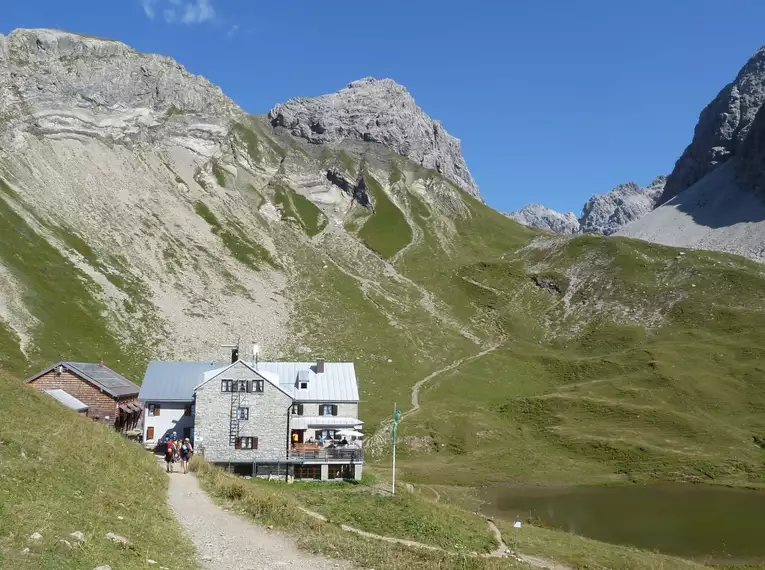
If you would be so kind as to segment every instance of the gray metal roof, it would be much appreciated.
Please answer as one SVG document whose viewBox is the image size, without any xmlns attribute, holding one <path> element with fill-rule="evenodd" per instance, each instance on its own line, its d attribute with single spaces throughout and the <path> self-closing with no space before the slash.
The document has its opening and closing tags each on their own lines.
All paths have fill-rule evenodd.
<svg viewBox="0 0 765 570">
<path fill-rule="evenodd" d="M 287 392 L 292 394 L 294 399 L 298 401 L 337 402 L 358 402 L 359 398 L 358 387 L 354 364 L 350 362 L 325 362 L 325 373 L 316 375 L 316 362 L 260 362 L 257 368 L 278 374 L 281 387 Z M 302 376 L 307 375 L 308 389 L 299 389 L 298 379 L 301 372 L 300 382 L 306 381 Z"/>
<path fill-rule="evenodd" d="M 246 362 L 258 371 L 269 372 L 278 376 L 280 388 L 298 401 L 335 402 L 358 402 L 359 398 L 357 380 L 353 363 L 343 363 L 325 362 L 325 374 L 315 374 L 315 362 L 259 362 L 256 368 L 252 362 Z M 230 364 L 226 362 L 211 363 L 151 361 L 145 374 L 139 397 L 143 401 L 189 401 L 193 399 L 194 389 L 205 380 L 205 373 L 224 368 Z M 308 381 L 308 389 L 300 389 L 298 382 L 299 374 L 302 382 Z"/>
<path fill-rule="evenodd" d="M 67 392 L 61 389 L 50 389 L 44 391 L 49 395 L 65 406 L 73 410 L 80 412 L 88 409 L 88 406 Z"/>
<path fill-rule="evenodd" d="M 213 370 L 226 366 L 226 363 L 200 362 L 181 362 L 159 361 L 151 360 L 148 366 L 140 390 L 139 399 L 145 401 L 171 401 L 188 402 L 192 401 L 195 387 L 202 382 L 204 373 Z"/>
<path fill-rule="evenodd" d="M 107 366 L 99 363 L 83 363 L 63 361 L 56 364 L 28 379 L 27 382 L 30 382 L 60 366 L 62 366 L 72 372 L 84 379 L 92 383 L 114 398 L 137 395 L 140 391 L 138 386 Z"/>
</svg>

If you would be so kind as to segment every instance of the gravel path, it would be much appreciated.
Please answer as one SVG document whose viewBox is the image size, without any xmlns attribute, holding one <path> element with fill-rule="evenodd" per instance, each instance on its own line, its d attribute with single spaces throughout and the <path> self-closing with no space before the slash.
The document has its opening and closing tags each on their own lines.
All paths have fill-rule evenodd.
<svg viewBox="0 0 765 570">
<path fill-rule="evenodd" d="M 191 473 L 186 475 L 177 472 L 170 475 L 169 503 L 177 519 L 193 541 L 205 570 L 272 570 L 276 568 L 309 568 L 313 570 L 323 570 L 336 569 L 351 570 L 353 566 L 343 561 L 335 561 L 301 552 L 293 540 L 283 534 L 260 527 L 239 516 L 218 507 L 200 487 L 195 476 Z"/>
</svg>

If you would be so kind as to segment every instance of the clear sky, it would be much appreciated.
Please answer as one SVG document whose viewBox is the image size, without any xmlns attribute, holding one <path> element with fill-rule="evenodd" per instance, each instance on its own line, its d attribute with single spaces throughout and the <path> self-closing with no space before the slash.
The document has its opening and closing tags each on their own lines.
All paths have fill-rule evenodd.
<svg viewBox="0 0 765 570">
<path fill-rule="evenodd" d="M 1 10 L 0 33 L 19 27 L 52 27 L 124 41 L 137 49 L 165 54 L 221 86 L 226 94 L 251 113 L 265 113 L 273 104 L 295 96 L 311 96 L 337 90 L 361 76 L 390 77 L 407 87 L 427 113 L 441 120 L 449 132 L 461 139 L 466 160 L 488 203 L 504 212 L 535 201 L 557 209 L 579 212 L 586 199 L 630 179 L 645 185 L 656 175 L 668 173 L 690 139 L 700 111 L 765 41 L 765 0 L 219 0 L 5 0 Z"/>
</svg>

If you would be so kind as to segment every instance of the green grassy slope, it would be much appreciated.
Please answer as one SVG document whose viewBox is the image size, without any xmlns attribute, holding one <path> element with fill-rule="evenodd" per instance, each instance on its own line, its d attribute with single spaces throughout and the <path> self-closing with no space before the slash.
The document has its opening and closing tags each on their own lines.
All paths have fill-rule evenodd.
<svg viewBox="0 0 765 570">
<path fill-rule="evenodd" d="M 167 481 L 153 456 L 114 432 L 74 413 L 47 396 L 0 372 L 0 539 L 0 567 L 6 570 L 23 569 L 78 570 L 107 564 L 114 568 L 131 569 L 147 568 L 146 559 L 152 559 L 166 567 L 196 568 L 193 547 L 184 537 L 166 503 Z M 131 540 L 131 547 L 121 546 L 103 538 L 108 531 Z M 69 535 L 75 531 L 83 532 L 85 540 L 81 546 L 70 548 L 61 541 L 68 540 L 73 546 L 77 543 Z M 38 531 L 43 537 L 35 542 L 28 537 Z M 168 551 L 168 537 L 172 537 L 172 550 Z"/>
<path fill-rule="evenodd" d="M 765 388 L 760 357 L 765 321 L 765 275 L 761 266 L 733 256 L 701 252 L 678 254 L 677 250 L 625 239 L 589 237 L 563 240 L 496 259 L 460 266 L 455 275 L 471 277 L 470 287 L 454 287 L 465 304 L 483 312 L 507 338 L 498 350 L 438 378 L 422 393 L 423 411 L 412 419 L 409 432 L 429 444 L 403 461 L 411 476 L 427 479 L 437 469 L 440 477 L 468 483 L 476 478 L 571 482 L 657 478 L 743 483 L 764 478 L 763 452 L 754 439 L 765 432 Z"/>
<path fill-rule="evenodd" d="M 14 211 L 0 194 L 0 261 L 24 292 L 23 303 L 34 320 L 31 334 L 34 341 L 28 348 L 26 358 L 19 358 L 19 339 L 9 337 L 7 332 L 0 332 L 0 340 L 5 334 L 6 342 L 0 342 L 0 361 L 6 369 L 23 376 L 62 359 L 103 360 L 134 378 L 142 377 L 145 355 L 151 351 L 153 345 L 138 337 L 120 341 L 106 325 L 102 317 L 108 310 L 99 297 L 99 288 Z M 58 227 L 57 232 L 69 238 L 64 241 L 72 247 L 92 256 L 92 250 L 74 235 Z M 145 303 L 142 288 L 127 286 L 133 304 L 141 307 Z M 119 279 L 119 259 L 108 260 L 109 265 L 116 268 L 108 271 L 112 279 Z M 151 320 L 138 318 L 139 325 L 152 326 Z"/>
</svg>

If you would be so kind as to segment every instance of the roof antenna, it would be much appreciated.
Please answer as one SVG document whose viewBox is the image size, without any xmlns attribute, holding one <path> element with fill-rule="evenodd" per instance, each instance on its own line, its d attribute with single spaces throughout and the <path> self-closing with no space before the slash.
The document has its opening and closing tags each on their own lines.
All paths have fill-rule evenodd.
<svg viewBox="0 0 765 570">
<path fill-rule="evenodd" d="M 253 344 L 252 351 L 253 349 L 253 357 L 255 370 L 258 370 L 259 344 Z"/>
</svg>

